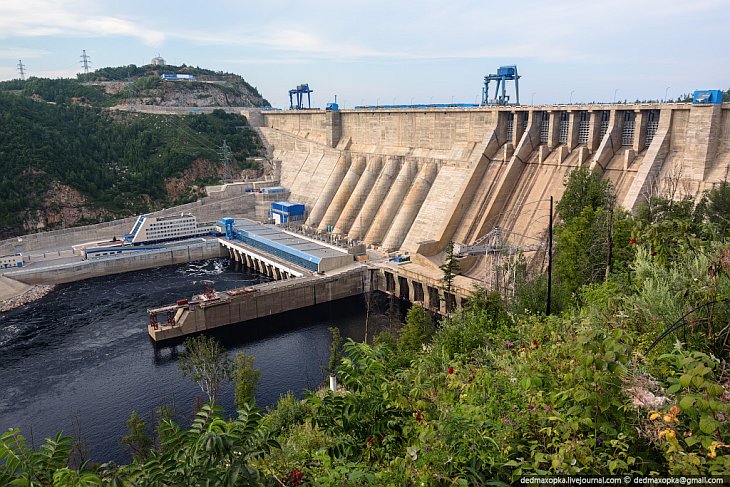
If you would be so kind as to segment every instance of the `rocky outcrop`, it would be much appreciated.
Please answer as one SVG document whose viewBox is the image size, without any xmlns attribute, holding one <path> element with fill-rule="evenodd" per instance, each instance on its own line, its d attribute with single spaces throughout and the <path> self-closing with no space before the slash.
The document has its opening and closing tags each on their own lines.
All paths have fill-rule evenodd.
<svg viewBox="0 0 730 487">
<path fill-rule="evenodd" d="M 91 206 L 83 195 L 73 188 L 54 180 L 43 198 L 41 207 L 31 212 L 25 220 L 25 230 L 31 232 L 49 230 L 74 226 L 88 222 L 94 222 L 106 220 L 118 216 L 108 210 Z"/>
<path fill-rule="evenodd" d="M 233 76 L 229 76 L 222 79 L 195 81 L 160 81 L 155 88 L 128 91 L 128 83 L 117 81 L 112 81 L 96 83 L 104 87 L 105 93 L 119 95 L 131 94 L 124 102 L 128 104 L 175 107 L 179 106 L 190 107 L 259 107 L 265 104 L 264 99 L 257 93 L 252 92 L 242 79 Z"/>
<path fill-rule="evenodd" d="M 55 285 L 33 285 L 31 288 L 19 295 L 12 297 L 0 302 L 0 314 L 25 305 L 42 298 L 55 289 Z"/>
</svg>

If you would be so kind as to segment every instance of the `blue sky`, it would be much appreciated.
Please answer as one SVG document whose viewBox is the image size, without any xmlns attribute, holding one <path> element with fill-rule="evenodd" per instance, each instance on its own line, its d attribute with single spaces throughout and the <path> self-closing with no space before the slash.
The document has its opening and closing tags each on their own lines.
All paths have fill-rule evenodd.
<svg viewBox="0 0 730 487">
<path fill-rule="evenodd" d="M 17 63 L 21 58 L 30 76 L 69 77 L 80 71 L 80 54 L 86 48 L 94 67 L 147 64 L 159 52 L 170 64 L 185 64 L 240 74 L 276 106 L 288 106 L 288 90 L 305 81 L 315 90 L 312 103 L 322 107 L 337 94 L 341 106 L 364 104 L 478 102 L 484 76 L 507 64 L 518 64 L 522 103 L 546 103 L 609 101 L 613 99 L 662 99 L 668 87 L 669 98 L 698 89 L 727 89 L 730 85 L 730 6 L 729 0 L 518 0 L 497 2 L 485 0 L 416 1 L 380 0 L 239 1 L 227 0 L 187 1 L 1 0 L 0 5 L 0 79 L 18 78 Z"/>
</svg>

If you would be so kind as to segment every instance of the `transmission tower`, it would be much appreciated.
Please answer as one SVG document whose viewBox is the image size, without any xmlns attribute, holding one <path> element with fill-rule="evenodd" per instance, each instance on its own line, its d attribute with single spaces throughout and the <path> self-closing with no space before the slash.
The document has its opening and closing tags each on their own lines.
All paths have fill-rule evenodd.
<svg viewBox="0 0 730 487">
<path fill-rule="evenodd" d="M 19 60 L 18 63 L 17 68 L 20 74 L 20 76 L 21 80 L 25 80 L 25 66 L 22 62 L 22 60 Z"/>
<path fill-rule="evenodd" d="M 224 168 L 223 181 L 224 183 L 228 183 L 232 182 L 232 176 L 230 164 L 230 156 L 229 147 L 227 146 L 227 142 L 224 138 L 224 142 L 220 154 L 222 158 Z"/>
<path fill-rule="evenodd" d="M 84 75 L 85 81 L 89 82 L 88 81 L 89 69 L 89 65 L 92 64 L 90 60 L 90 55 L 89 57 L 84 49 L 82 53 L 80 62 L 82 65 L 84 69 Z"/>
<path fill-rule="evenodd" d="M 132 84 L 131 77 L 129 70 L 128 69 L 127 82 L 127 97 L 128 105 L 131 109 L 132 105 L 133 88 Z"/>
</svg>

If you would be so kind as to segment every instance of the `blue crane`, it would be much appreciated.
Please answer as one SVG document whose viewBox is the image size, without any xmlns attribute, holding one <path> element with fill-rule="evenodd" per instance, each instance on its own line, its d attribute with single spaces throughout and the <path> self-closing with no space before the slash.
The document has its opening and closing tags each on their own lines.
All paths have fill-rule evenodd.
<svg viewBox="0 0 730 487">
<path fill-rule="evenodd" d="M 302 110 L 311 108 L 311 99 L 310 94 L 314 91 L 309 88 L 308 84 L 299 84 L 295 89 L 289 90 L 290 104 L 290 109 Z M 307 107 L 304 107 L 303 102 L 303 98 L 306 93 L 307 97 Z M 296 95 L 296 105 L 294 105 L 293 98 L 294 95 Z"/>
<path fill-rule="evenodd" d="M 520 77 L 518 74 L 516 65 L 498 67 L 497 74 L 490 74 L 484 77 L 484 86 L 482 92 L 482 105 L 497 105 L 501 106 L 508 105 L 510 97 L 506 94 L 506 89 L 507 81 L 515 81 L 515 102 L 511 105 L 519 105 L 519 86 L 518 81 Z M 489 99 L 489 85 L 490 81 L 496 81 L 497 85 L 494 94 L 494 98 Z M 501 95 L 500 92 L 500 84 L 501 86 Z"/>
</svg>

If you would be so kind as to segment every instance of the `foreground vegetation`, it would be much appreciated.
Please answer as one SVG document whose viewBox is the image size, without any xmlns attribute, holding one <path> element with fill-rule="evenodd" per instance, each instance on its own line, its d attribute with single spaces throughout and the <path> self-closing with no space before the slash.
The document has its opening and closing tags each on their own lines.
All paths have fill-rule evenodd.
<svg viewBox="0 0 730 487">
<path fill-rule="evenodd" d="M 0 448 L 0 483 L 15 485 L 386 485 L 484 485 L 490 481 L 511 484 L 524 475 L 726 475 L 730 470 L 730 374 L 727 367 L 730 314 L 730 247 L 727 243 L 729 190 L 722 184 L 697 205 L 690 200 L 671 202 L 655 196 L 635 217 L 615 209 L 610 186 L 585 170 L 574 171 L 559 209 L 564 220 L 556 230 L 554 307 L 561 313 L 544 317 L 545 275 L 522 272 L 510 301 L 478 289 L 466 308 L 433 325 L 430 314 L 415 304 L 398 334 L 380 333 L 372 345 L 346 341 L 342 358 L 331 363 L 342 389 L 309 392 L 302 401 L 289 394 L 262 417 L 250 401 L 240 401 L 237 419 L 224 419 L 216 405 L 203 405 L 188 429 L 164 418 L 155 428 L 154 442 L 137 420 L 129 429 L 140 433 L 130 465 L 68 465 L 73 439 L 58 437 L 32 452 L 17 430 L 3 434 Z M 242 363 L 239 377 L 250 377 L 251 363 Z"/>
</svg>

